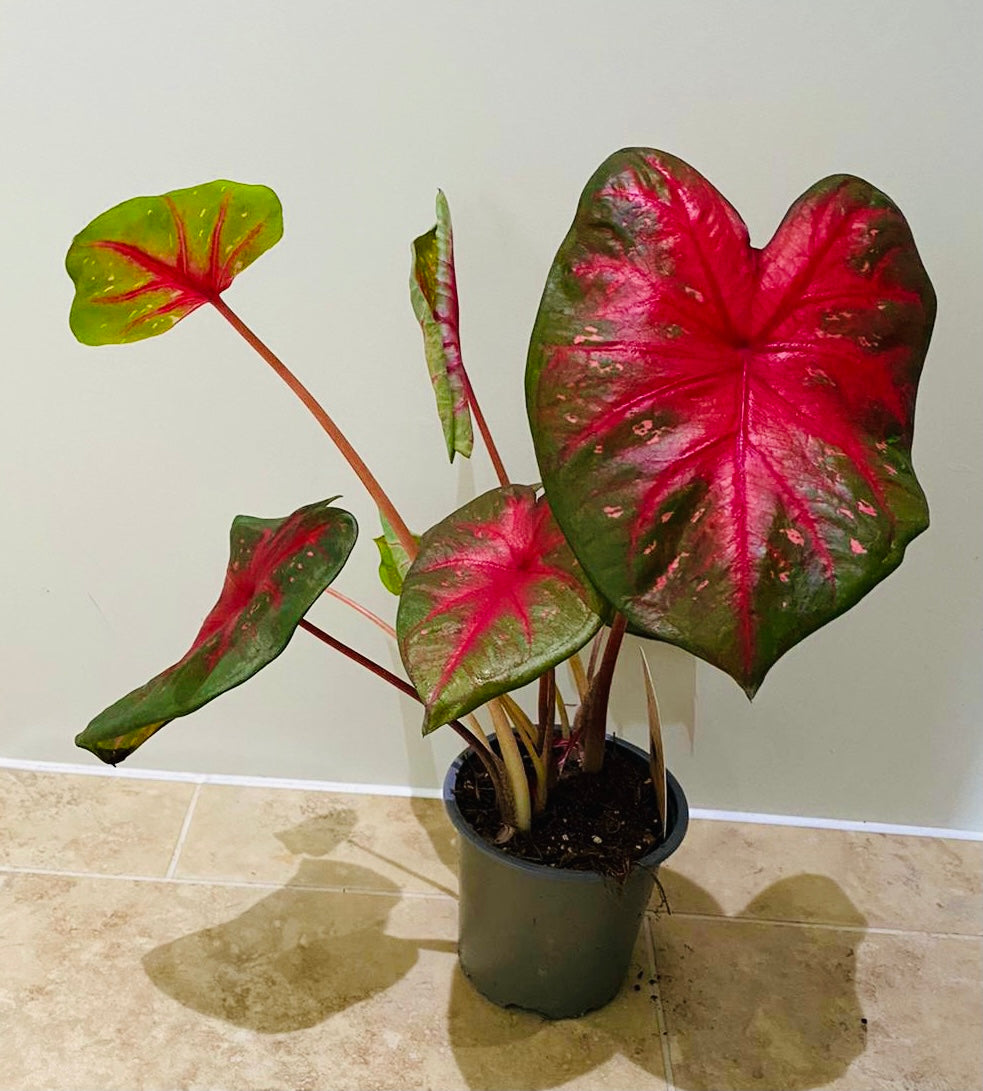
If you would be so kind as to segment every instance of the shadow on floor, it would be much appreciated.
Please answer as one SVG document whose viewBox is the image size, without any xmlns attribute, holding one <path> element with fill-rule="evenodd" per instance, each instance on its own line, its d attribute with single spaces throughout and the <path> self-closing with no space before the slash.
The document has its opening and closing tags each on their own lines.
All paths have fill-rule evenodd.
<svg viewBox="0 0 983 1091">
<path fill-rule="evenodd" d="M 676 1085 L 689 1091 L 724 1087 L 802 1091 L 838 1080 L 864 1048 L 865 1026 L 855 986 L 855 958 L 866 922 L 836 883 L 823 876 L 801 875 L 770 885 L 746 906 L 739 917 L 814 919 L 832 911 L 852 929 L 789 926 L 744 919 L 728 921 L 710 893 L 666 870 L 666 886 L 688 912 L 651 919 Z M 316 817 L 277 836 L 290 851 L 303 856 L 293 880 L 230 921 L 178 938 L 151 951 L 142 961 L 149 977 L 164 993 L 194 1010 L 267 1035 L 308 1028 L 393 986 L 413 968 L 422 949 L 454 953 L 454 943 L 428 937 L 401 939 L 387 934 L 388 916 L 400 896 L 394 883 L 359 865 L 324 858 L 352 827 L 335 810 L 327 821 Z M 626 985 L 612 1004 L 579 1020 L 554 1023 L 529 1013 L 497 1008 L 478 995 L 455 966 L 450 984 L 447 1023 L 448 1042 L 467 1087 L 551 1088 L 586 1075 L 620 1055 L 660 1080 L 663 1073 L 663 1053 L 650 967 L 642 944 Z M 442 859 L 450 861 L 453 846 L 450 831 L 425 807 L 421 819 Z M 390 892 L 372 895 L 340 894 L 304 888 L 316 886 L 367 888 Z M 421 1007 L 432 1006 L 437 997 L 420 995 Z"/>
<path fill-rule="evenodd" d="M 866 921 L 836 882 L 826 876 L 802 874 L 773 883 L 758 894 L 731 920 L 714 920 L 723 913 L 709 893 L 668 869 L 664 877 L 677 904 L 685 903 L 688 913 L 656 919 L 653 929 L 662 1000 L 670 1032 L 671 1054 L 676 1085 L 689 1091 L 722 1088 L 796 1091 L 823 1086 L 841 1077 L 866 1046 L 866 1021 L 856 990 L 857 950 L 864 941 Z M 768 921 L 837 920 L 845 927 L 802 927 Z"/>
<path fill-rule="evenodd" d="M 827 877 L 804 874 L 770 885 L 739 916 L 755 916 L 782 906 L 816 914 L 831 909 L 855 931 L 728 920 L 710 893 L 673 874 L 672 885 L 694 914 L 708 914 L 720 919 L 661 914 L 652 919 L 661 997 L 668 1027 L 675 1085 L 690 1091 L 761 1089 L 796 1091 L 824 1086 L 841 1077 L 864 1049 L 866 1028 L 855 985 L 854 967 L 865 921 L 837 884 Z M 496 1087 L 551 1088 L 586 1074 L 619 1053 L 659 1078 L 664 1070 L 656 1013 L 646 967 L 636 964 L 623 991 L 610 1006 L 574 1022 L 553 1024 L 529 1013 L 499 1010 L 479 997 L 457 969 L 449 1009 L 449 1031 L 454 1056 L 470 1088 Z M 634 989 L 639 969 L 645 969 L 638 993 Z"/>
<path fill-rule="evenodd" d="M 261 1033 L 272 1034 L 312 1027 L 340 1011 L 391 987 L 415 965 L 421 948 L 455 952 L 455 946 L 445 941 L 419 942 L 396 938 L 385 933 L 388 917 L 400 894 L 397 885 L 363 866 L 318 857 L 328 854 L 353 828 L 356 816 L 333 809 L 330 815 L 316 816 L 277 836 L 290 852 L 304 856 L 293 879 L 234 919 L 179 938 L 154 949 L 142 959 L 145 972 L 158 988 L 188 1008 Z M 342 895 L 310 887 L 367 888 L 392 894 Z"/>
<path fill-rule="evenodd" d="M 431 845 L 440 860 L 455 876 L 458 872 L 458 845 L 457 836 L 441 801 L 419 797 L 411 797 L 409 801 L 411 811 L 419 824 L 426 834 Z"/>
</svg>

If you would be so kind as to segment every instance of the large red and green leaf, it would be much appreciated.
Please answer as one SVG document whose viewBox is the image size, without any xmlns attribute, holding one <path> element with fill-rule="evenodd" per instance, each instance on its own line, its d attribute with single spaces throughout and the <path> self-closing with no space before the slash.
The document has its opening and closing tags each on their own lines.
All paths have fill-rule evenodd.
<svg viewBox="0 0 983 1091">
<path fill-rule="evenodd" d="M 935 297 L 904 218 L 888 197 L 857 177 L 839 175 L 820 181 L 795 202 L 766 248 L 752 248 L 740 216 L 698 172 L 670 154 L 630 148 L 612 155 L 591 178 L 549 276 L 531 342 L 527 371 L 527 403 L 543 481 L 554 513 L 590 578 L 637 630 L 682 646 L 724 669 L 752 696 L 772 664 L 799 640 L 848 608 L 901 562 L 907 543 L 928 525 L 927 506 L 910 461 L 916 387 L 934 321 Z"/>
<path fill-rule="evenodd" d="M 602 604 L 586 580 L 543 498 L 531 487 L 513 485 L 493 490 L 473 500 L 423 535 L 418 554 L 404 581 L 397 620 L 400 650 L 405 667 L 425 706 L 425 733 L 466 713 L 489 700 L 530 681 L 583 646 L 600 627 Z"/>
<path fill-rule="evenodd" d="M 438 191 L 436 201 L 437 223 L 430 231 L 414 240 L 410 292 L 413 309 L 423 332 L 425 355 L 449 456 L 452 462 L 457 452 L 469 458 L 473 448 L 473 433 L 468 400 L 468 381 L 462 359 L 459 334 L 459 315 L 451 222 L 448 204 L 442 191 Z"/>
<path fill-rule="evenodd" d="M 267 187 L 220 180 L 162 195 L 130 199 L 101 214 L 75 237 L 66 258 L 66 269 L 77 287 L 70 314 L 70 326 L 78 341 L 91 345 L 131 342 L 161 334 L 204 303 L 215 301 L 239 273 L 282 237 L 282 210 L 276 194 Z"/>
<path fill-rule="evenodd" d="M 358 535 L 354 517 L 327 501 L 307 506 L 284 518 L 271 520 L 241 515 L 234 520 L 231 531 L 230 559 L 221 595 L 183 659 L 100 713 L 76 739 L 76 743 L 112 765 L 121 761 L 169 721 L 188 714 L 257 673 L 282 652 L 303 616 L 343 567 Z"/>
</svg>

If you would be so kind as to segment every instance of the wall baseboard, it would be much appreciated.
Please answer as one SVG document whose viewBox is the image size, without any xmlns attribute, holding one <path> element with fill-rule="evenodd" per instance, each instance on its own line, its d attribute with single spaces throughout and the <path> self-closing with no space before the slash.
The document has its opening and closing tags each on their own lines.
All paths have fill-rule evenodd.
<svg viewBox="0 0 983 1091">
<path fill-rule="evenodd" d="M 273 789 L 284 789 L 331 793 L 397 796 L 401 797 L 440 798 L 440 789 L 412 788 L 407 786 L 341 782 L 220 774 L 206 774 L 42 761 L 0 757 L 0 768 L 42 773 L 110 777 L 138 780 L 149 780 Z M 757 813 L 699 808 L 690 808 L 690 816 L 696 819 L 859 832 L 870 832 L 922 837 L 932 837 L 983 842 L 983 831 L 916 826 L 868 821 Z"/>
</svg>

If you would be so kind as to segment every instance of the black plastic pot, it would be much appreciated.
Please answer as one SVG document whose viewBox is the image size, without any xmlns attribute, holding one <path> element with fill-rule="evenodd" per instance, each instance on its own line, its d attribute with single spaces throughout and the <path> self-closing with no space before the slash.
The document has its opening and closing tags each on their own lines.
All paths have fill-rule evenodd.
<svg viewBox="0 0 983 1091">
<path fill-rule="evenodd" d="M 461 815 L 453 794 L 458 774 L 470 752 L 465 752 L 451 765 L 443 785 L 444 804 L 460 838 L 459 958 L 463 971 L 482 995 L 500 1006 L 532 1010 L 553 1019 L 576 1017 L 606 1004 L 616 995 L 626 975 L 642 918 L 651 896 L 658 865 L 680 846 L 688 824 L 688 803 L 677 781 L 668 773 L 667 836 L 660 846 L 638 862 L 623 885 L 596 873 L 551 868 L 510 857 L 479 837 Z M 608 742 L 631 753 L 647 766 L 649 758 L 642 750 L 618 738 Z"/>
</svg>

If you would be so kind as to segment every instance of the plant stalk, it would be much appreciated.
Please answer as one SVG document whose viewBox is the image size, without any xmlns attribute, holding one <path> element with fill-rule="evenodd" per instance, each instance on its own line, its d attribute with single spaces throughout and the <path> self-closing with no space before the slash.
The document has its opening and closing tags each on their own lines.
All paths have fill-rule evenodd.
<svg viewBox="0 0 983 1091">
<path fill-rule="evenodd" d="M 598 773 L 603 766 L 608 703 L 615 665 L 628 622 L 623 614 L 616 613 L 597 672 L 590 683 L 587 694 L 578 713 L 582 735 L 582 770 L 587 773 Z"/>
<path fill-rule="evenodd" d="M 367 669 L 408 696 L 420 702 L 419 696 L 413 686 L 373 660 L 340 641 L 303 617 L 299 623 L 299 627 Z M 451 726 L 467 744 L 480 755 L 487 754 L 496 757 L 479 738 L 460 722 L 456 720 L 449 722 Z"/>
<path fill-rule="evenodd" d="M 328 586 L 324 593 L 328 596 L 337 600 L 353 609 L 378 627 L 393 639 L 397 639 L 397 634 L 394 628 L 367 608 L 356 601 Z"/>
<path fill-rule="evenodd" d="M 538 748 L 535 726 L 514 699 L 509 694 L 504 694 L 498 699 L 514 727 L 518 739 L 523 745 L 534 773 L 535 787 L 532 796 L 533 811 L 537 814 L 542 813 L 545 808 L 548 793 L 547 774 L 547 765 Z"/>
<path fill-rule="evenodd" d="M 336 424 L 312 394 L 272 351 L 228 306 L 221 297 L 217 296 L 209 302 L 271 367 L 308 409 L 341 453 L 387 520 L 411 560 L 416 557 L 417 547 L 412 534 L 378 481 Z"/>
<path fill-rule="evenodd" d="M 466 397 L 471 411 L 474 417 L 500 484 L 504 489 L 511 483 L 478 402 L 466 371 L 462 368 L 462 374 Z"/>
<path fill-rule="evenodd" d="M 500 814 L 504 822 L 511 825 L 517 821 L 516 807 L 510 785 L 507 779 L 505 765 L 490 747 L 487 738 L 483 740 L 473 733 L 457 719 L 449 724 L 478 757 L 491 779 Z M 301 628 L 389 683 L 404 694 L 420 702 L 419 696 L 413 687 L 393 673 L 303 618 L 298 624 Z"/>
<path fill-rule="evenodd" d="M 528 780 L 512 727 L 500 702 L 496 698 L 488 704 L 509 783 L 511 787 L 515 804 L 515 828 L 526 832 L 531 829 L 531 799 Z"/>
</svg>

